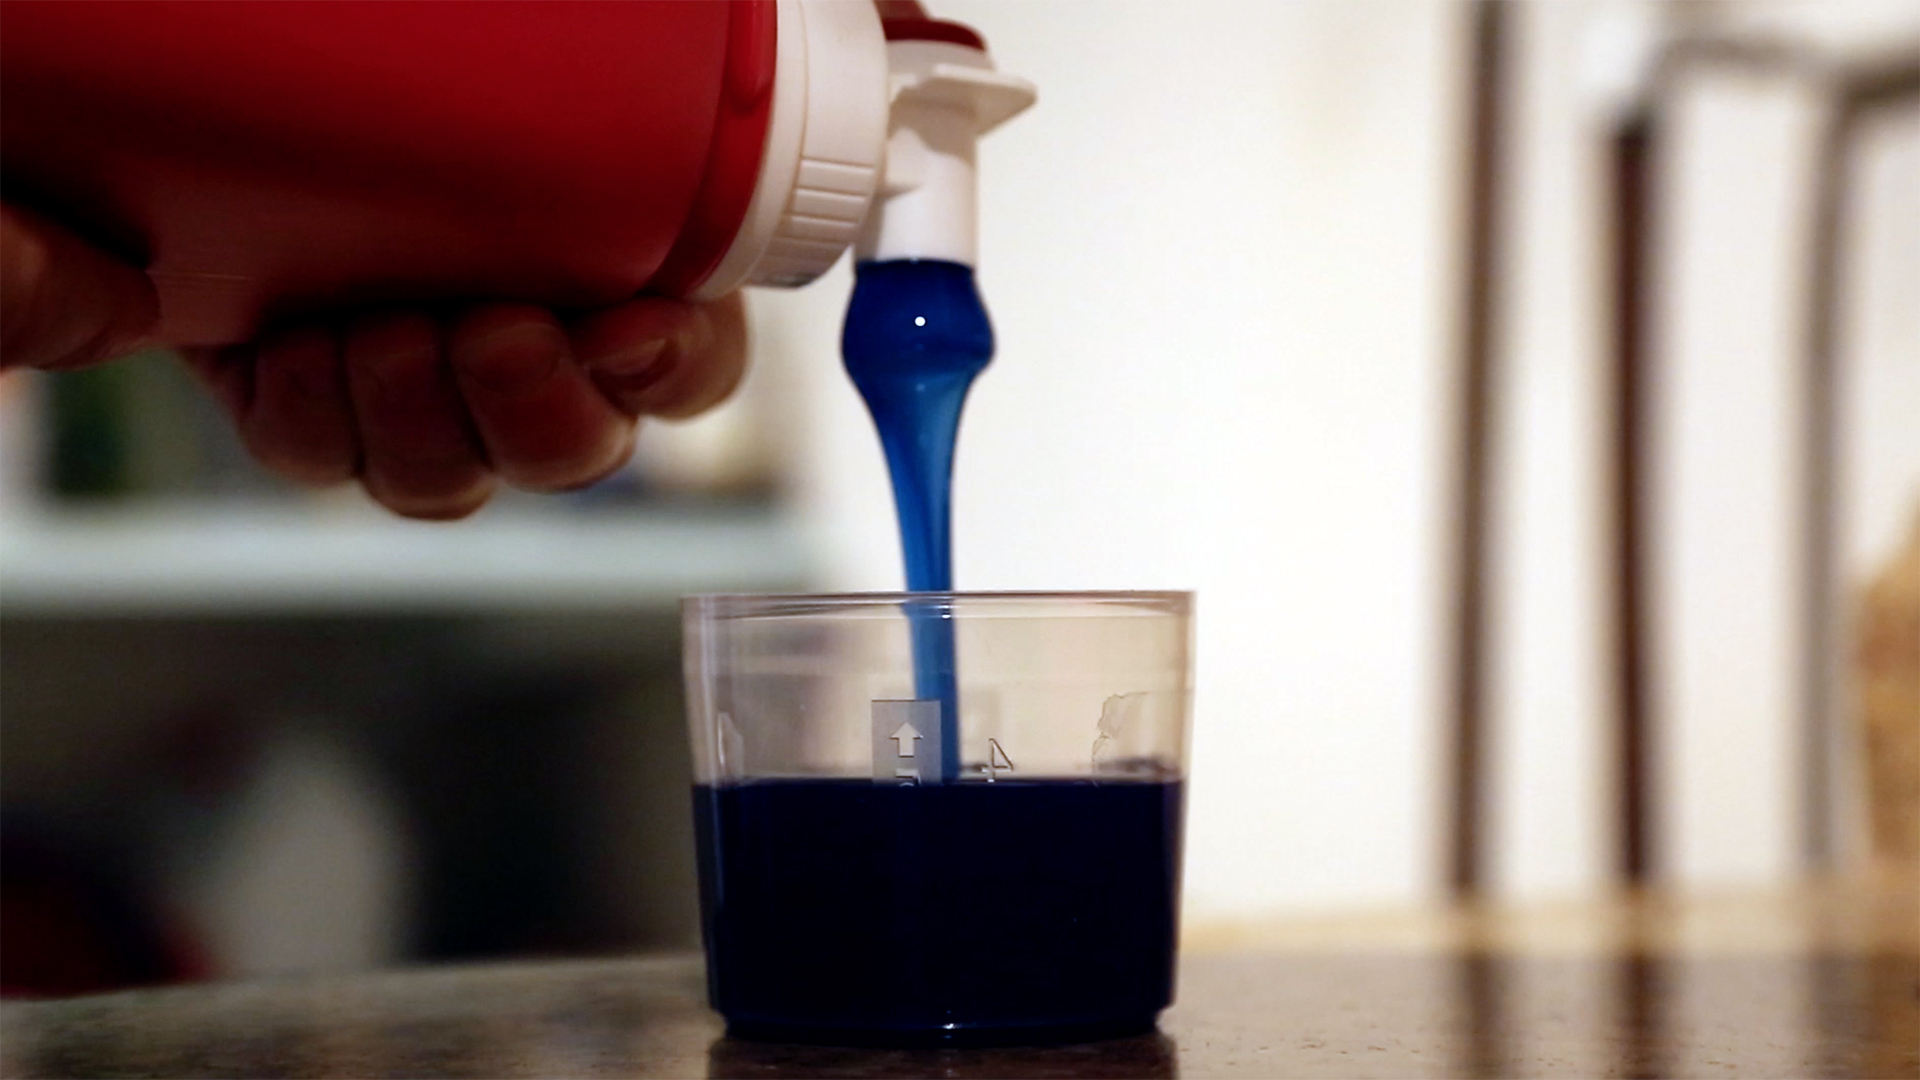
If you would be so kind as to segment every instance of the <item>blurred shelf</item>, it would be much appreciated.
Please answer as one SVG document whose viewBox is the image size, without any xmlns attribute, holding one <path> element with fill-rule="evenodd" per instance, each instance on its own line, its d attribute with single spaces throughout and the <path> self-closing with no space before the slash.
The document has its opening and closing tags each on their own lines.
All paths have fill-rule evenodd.
<svg viewBox="0 0 1920 1080">
<path fill-rule="evenodd" d="M 459 524 L 407 522 L 360 510 L 292 505 L 268 507 L 174 505 L 94 511 L 54 510 L 13 513 L 0 526 L 0 611 L 6 614 L 341 613 L 467 612 L 527 608 L 661 608 L 695 592 L 794 590 L 808 582 L 810 561 L 798 531 L 773 508 L 726 508 L 562 511 L 496 507 Z"/>
</svg>

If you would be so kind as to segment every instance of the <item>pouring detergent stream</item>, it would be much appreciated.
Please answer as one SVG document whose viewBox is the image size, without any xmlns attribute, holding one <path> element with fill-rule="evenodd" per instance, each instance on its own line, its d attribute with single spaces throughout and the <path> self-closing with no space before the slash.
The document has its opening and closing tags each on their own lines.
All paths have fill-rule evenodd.
<svg viewBox="0 0 1920 1080">
<path fill-rule="evenodd" d="M 841 341 L 847 370 L 873 416 L 891 475 L 909 592 L 951 592 L 951 478 L 957 432 L 967 391 L 994 353 L 993 331 L 975 283 L 976 227 L 975 149 L 978 136 L 1032 104 L 1035 95 L 1029 83 L 995 72 L 977 34 L 956 24 L 915 21 L 911 32 L 939 38 L 902 40 L 896 23 L 887 24 L 894 94 L 884 181 L 856 247 L 856 280 Z M 916 699 L 939 702 L 938 733 L 921 733 L 937 743 L 938 780 L 953 781 L 960 770 L 956 658 L 952 624 L 943 604 L 930 600 L 905 604 L 912 639 Z"/>
</svg>

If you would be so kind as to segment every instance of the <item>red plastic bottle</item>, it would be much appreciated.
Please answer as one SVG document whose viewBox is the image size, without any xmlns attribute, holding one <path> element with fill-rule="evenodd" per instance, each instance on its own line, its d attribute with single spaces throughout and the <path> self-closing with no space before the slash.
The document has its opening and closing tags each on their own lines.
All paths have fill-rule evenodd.
<svg viewBox="0 0 1920 1080">
<path fill-rule="evenodd" d="M 264 320 L 349 304 L 497 298 L 564 306 L 600 305 L 642 292 L 705 297 L 748 283 L 796 284 L 823 272 L 852 241 L 877 188 L 887 134 L 889 61 L 880 21 L 869 0 L 666 0 L 630 3 L 548 0 L 206 3 L 202 0 L 135 0 L 112 3 L 12 0 L 0 4 L 0 162 L 7 199 L 36 207 L 148 269 L 162 294 L 162 338 L 185 345 L 246 340 Z"/>
</svg>

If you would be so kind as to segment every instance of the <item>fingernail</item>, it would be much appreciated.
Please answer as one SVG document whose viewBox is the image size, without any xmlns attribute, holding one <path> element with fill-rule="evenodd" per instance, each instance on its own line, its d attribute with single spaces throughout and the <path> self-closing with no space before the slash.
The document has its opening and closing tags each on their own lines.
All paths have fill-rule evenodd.
<svg viewBox="0 0 1920 1080">
<path fill-rule="evenodd" d="M 389 392 L 414 385 L 424 376 L 430 378 L 440 348 L 436 338 L 397 320 L 373 320 L 369 319 L 350 331 L 345 352 L 349 366 L 383 390 Z"/>
<path fill-rule="evenodd" d="M 522 394 L 544 383 L 557 371 L 567 344 L 564 335 L 549 323 L 529 322 L 502 328 L 473 341 L 457 344 L 453 358 L 454 366 L 464 375 L 490 390 L 502 394 Z"/>
<path fill-rule="evenodd" d="M 615 350 L 587 363 L 595 379 L 607 392 L 627 397 L 639 394 L 658 383 L 673 366 L 667 356 L 669 341 L 657 340 Z"/>
<path fill-rule="evenodd" d="M 586 357 L 584 362 L 598 372 L 615 376 L 629 376 L 639 374 L 657 366 L 668 344 L 667 340 L 662 339 L 625 346 L 597 356 Z"/>
</svg>

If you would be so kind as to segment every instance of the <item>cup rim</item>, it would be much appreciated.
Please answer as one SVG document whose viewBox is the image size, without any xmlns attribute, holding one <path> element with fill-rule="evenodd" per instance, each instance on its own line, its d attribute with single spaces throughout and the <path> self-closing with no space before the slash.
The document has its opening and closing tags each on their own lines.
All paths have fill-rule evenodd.
<svg viewBox="0 0 1920 1080">
<path fill-rule="evenodd" d="M 1140 615 L 1191 616 L 1196 594 L 1189 590 L 1096 590 L 1074 591 L 1009 590 L 993 591 L 790 593 L 705 593 L 682 598 L 682 612 L 689 617 L 722 618 L 816 616 L 856 616 L 870 609 L 872 614 L 897 618 L 901 606 L 944 608 L 959 606 L 969 615 L 991 615 L 994 608 L 1043 606 L 1049 616 L 1136 614 Z"/>
</svg>

